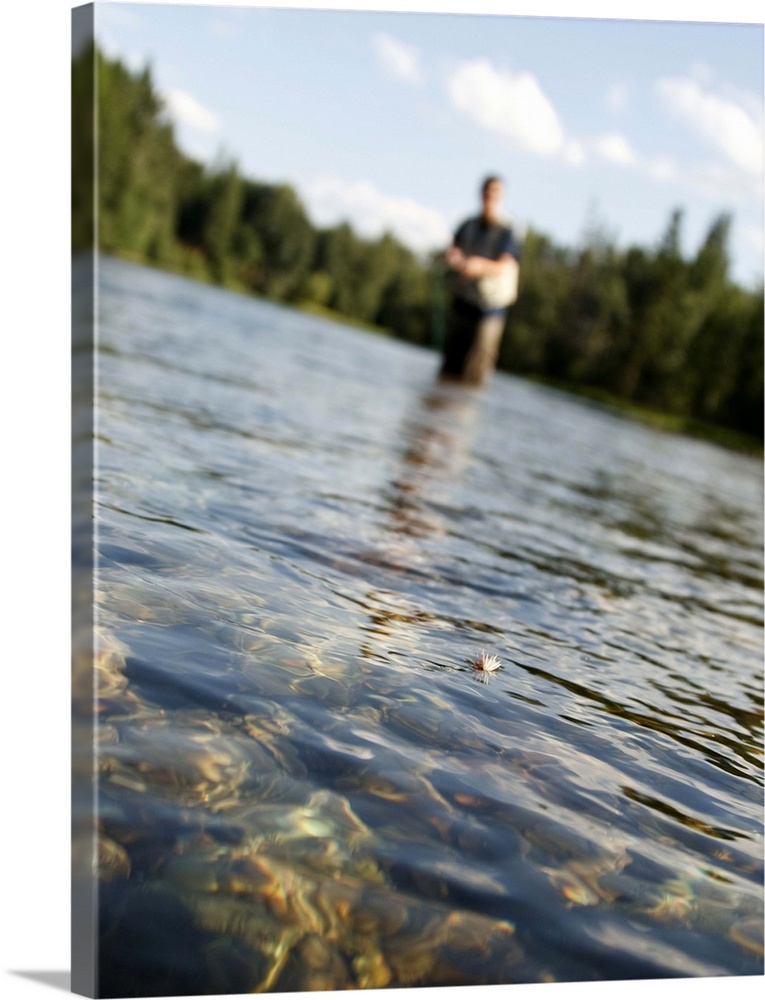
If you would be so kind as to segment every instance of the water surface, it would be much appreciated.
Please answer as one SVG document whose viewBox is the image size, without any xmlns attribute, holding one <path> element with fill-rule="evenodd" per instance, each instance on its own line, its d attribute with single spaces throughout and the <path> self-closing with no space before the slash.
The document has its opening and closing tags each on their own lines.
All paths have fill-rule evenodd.
<svg viewBox="0 0 765 1000">
<path fill-rule="evenodd" d="M 111 996 L 762 974 L 762 466 L 714 446 L 641 427 L 590 403 L 498 373 L 485 391 L 436 383 L 433 353 L 173 276 L 106 259 L 100 272 L 97 443 L 99 809 L 102 990 Z M 487 678 L 468 662 L 482 649 L 500 658 L 501 669 Z"/>
</svg>

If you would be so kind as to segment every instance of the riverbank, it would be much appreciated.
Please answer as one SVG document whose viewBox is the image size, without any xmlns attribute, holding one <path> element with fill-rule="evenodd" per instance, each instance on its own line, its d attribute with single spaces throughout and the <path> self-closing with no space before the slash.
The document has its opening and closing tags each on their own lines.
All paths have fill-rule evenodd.
<svg viewBox="0 0 765 1000">
<path fill-rule="evenodd" d="M 590 402 L 612 412 L 664 432 L 678 434 L 710 442 L 740 453 L 763 460 L 763 443 L 753 437 L 722 426 L 712 424 L 690 417 L 653 410 L 595 388 L 568 383 L 540 376 L 526 375 L 529 380 L 586 399 Z"/>
</svg>

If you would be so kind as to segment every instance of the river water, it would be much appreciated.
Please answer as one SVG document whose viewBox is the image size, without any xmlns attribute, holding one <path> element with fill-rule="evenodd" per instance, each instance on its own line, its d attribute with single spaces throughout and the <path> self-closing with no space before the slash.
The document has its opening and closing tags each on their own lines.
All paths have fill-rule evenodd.
<svg viewBox="0 0 765 1000">
<path fill-rule="evenodd" d="M 107 996 L 755 975 L 763 972 L 762 463 L 708 444 L 654 431 L 570 396 L 499 373 L 483 391 L 436 383 L 433 353 L 164 273 L 106 259 L 100 267 L 97 381 L 97 633 L 101 990 Z M 502 662 L 491 674 L 472 665 L 482 649 Z"/>
</svg>

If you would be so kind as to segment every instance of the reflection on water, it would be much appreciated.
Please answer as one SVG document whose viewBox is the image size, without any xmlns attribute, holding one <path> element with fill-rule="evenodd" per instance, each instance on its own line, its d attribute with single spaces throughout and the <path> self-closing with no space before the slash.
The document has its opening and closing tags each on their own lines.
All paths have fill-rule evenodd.
<svg viewBox="0 0 765 1000">
<path fill-rule="evenodd" d="M 750 459 L 639 427 L 565 396 L 499 375 L 485 391 L 433 382 L 433 355 L 275 307 L 108 260 L 102 271 L 97 443 L 99 832 L 102 991 L 111 996 L 762 974 L 762 468 Z M 502 660 L 486 685 L 466 661 L 482 648 Z"/>
</svg>

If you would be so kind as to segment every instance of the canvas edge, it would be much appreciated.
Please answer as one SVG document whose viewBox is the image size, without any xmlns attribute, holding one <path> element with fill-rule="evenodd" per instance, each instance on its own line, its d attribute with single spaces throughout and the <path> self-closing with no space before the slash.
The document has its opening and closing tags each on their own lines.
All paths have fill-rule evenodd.
<svg viewBox="0 0 765 1000">
<path fill-rule="evenodd" d="M 95 399 L 94 355 L 96 303 L 95 126 L 95 4 L 89 3 L 71 9 L 72 102 L 71 145 L 72 249 L 71 274 L 71 395 L 72 417 L 71 463 L 71 571 L 72 593 L 71 624 L 71 731 L 71 992 L 90 997 L 97 996 L 97 890 L 96 867 L 97 847 L 95 799 L 96 781 L 96 709 L 93 601 L 95 578 L 93 498 Z"/>
</svg>

